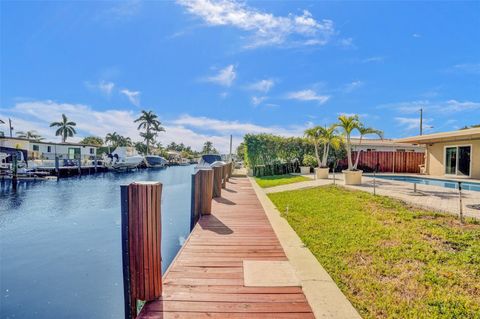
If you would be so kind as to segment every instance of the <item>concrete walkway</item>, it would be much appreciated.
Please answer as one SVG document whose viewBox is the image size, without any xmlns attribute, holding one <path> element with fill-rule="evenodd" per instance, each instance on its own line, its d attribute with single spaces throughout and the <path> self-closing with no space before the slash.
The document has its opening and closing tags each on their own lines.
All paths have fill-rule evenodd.
<svg viewBox="0 0 480 319">
<path fill-rule="evenodd" d="M 429 185 L 417 184 L 416 192 L 414 192 L 414 184 L 406 182 L 380 179 L 375 180 L 377 194 L 387 196 L 401 200 L 411 205 L 428 210 L 453 214 L 458 216 L 459 210 L 459 199 L 458 190 Z M 266 193 L 279 192 L 287 191 L 333 184 L 333 176 L 331 173 L 328 180 L 314 180 L 312 174 L 303 176 L 313 179 L 308 181 L 278 186 L 264 189 Z M 468 207 L 471 205 L 480 205 L 480 192 L 472 191 L 462 191 L 463 212 L 465 216 L 480 219 L 480 210 L 475 209 Z M 373 193 L 373 177 L 363 176 L 363 184 L 356 186 L 345 186 L 349 188 Z M 344 187 L 343 174 L 335 174 L 336 182 Z"/>
</svg>

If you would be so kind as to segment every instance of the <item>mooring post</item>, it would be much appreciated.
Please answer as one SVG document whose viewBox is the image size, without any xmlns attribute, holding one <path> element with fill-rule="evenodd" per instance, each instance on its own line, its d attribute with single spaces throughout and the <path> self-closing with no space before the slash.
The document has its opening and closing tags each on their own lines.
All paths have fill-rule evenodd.
<svg viewBox="0 0 480 319">
<path fill-rule="evenodd" d="M 161 202 L 162 184 L 155 182 L 136 182 L 131 184 L 121 186 L 122 246 L 123 274 L 124 288 L 125 318 L 130 319 L 137 318 L 137 300 L 150 301 L 159 298 L 162 293 L 161 241 Z"/>
<path fill-rule="evenodd" d="M 209 168 L 205 169 L 199 169 L 196 173 L 192 174 L 192 185 L 191 208 L 191 218 L 190 229 L 192 230 L 198 221 L 201 216 L 211 214 L 211 203 L 213 195 L 213 170 Z"/>
<path fill-rule="evenodd" d="M 226 189 L 227 173 L 227 165 L 223 165 L 222 168 L 222 188 Z"/>
<path fill-rule="evenodd" d="M 213 167 L 213 176 L 214 174 L 213 180 L 214 178 L 213 184 L 213 188 L 212 186 L 213 192 L 213 197 L 221 197 L 222 182 L 223 168 L 222 166 L 215 166 L 217 167 Z"/>
<path fill-rule="evenodd" d="M 459 196 L 459 212 L 460 220 L 463 225 L 464 222 L 463 210 L 462 195 L 462 187 L 461 182 L 458 182 Z"/>
<path fill-rule="evenodd" d="M 12 189 L 15 190 L 17 189 L 17 183 L 18 175 L 17 177 L 18 171 L 17 154 L 15 153 L 13 154 L 12 155 Z"/>
</svg>

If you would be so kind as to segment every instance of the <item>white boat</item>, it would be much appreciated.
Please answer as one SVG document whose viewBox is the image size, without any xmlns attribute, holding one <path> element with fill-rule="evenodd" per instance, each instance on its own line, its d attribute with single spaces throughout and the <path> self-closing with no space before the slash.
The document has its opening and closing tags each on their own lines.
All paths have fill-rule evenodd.
<svg viewBox="0 0 480 319">
<path fill-rule="evenodd" d="M 196 168 L 209 168 L 217 166 L 221 166 L 225 164 L 227 164 L 226 163 L 222 161 L 221 156 L 216 154 L 206 154 L 201 156 L 201 158 L 196 166 Z"/>
<path fill-rule="evenodd" d="M 109 169 L 116 170 L 123 170 L 132 169 L 138 167 L 144 160 L 143 156 L 140 156 L 133 147 L 117 147 L 113 153 L 105 155 L 103 160 L 104 166 Z"/>
<path fill-rule="evenodd" d="M 167 164 L 167 160 L 164 158 L 160 156 L 156 155 L 146 155 L 144 158 L 144 160 L 146 167 L 151 168 L 159 168 L 163 167 Z"/>
</svg>

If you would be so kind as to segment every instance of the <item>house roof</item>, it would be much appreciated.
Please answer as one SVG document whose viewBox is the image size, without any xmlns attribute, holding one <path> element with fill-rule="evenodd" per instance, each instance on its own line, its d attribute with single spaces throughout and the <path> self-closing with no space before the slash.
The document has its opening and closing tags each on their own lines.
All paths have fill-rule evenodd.
<svg viewBox="0 0 480 319">
<path fill-rule="evenodd" d="M 411 143 L 400 143 L 395 140 L 389 139 L 367 139 L 363 138 L 361 142 L 362 147 L 363 146 L 374 146 L 395 147 L 418 147 L 418 145 L 415 145 Z M 360 143 L 360 139 L 358 138 L 351 138 L 351 142 L 353 146 L 358 146 Z"/>
<path fill-rule="evenodd" d="M 95 148 L 102 147 L 97 145 L 91 144 L 84 144 L 71 142 L 67 142 L 63 143 L 64 142 L 58 143 L 54 142 L 40 141 L 32 139 L 22 138 L 18 137 L 14 137 L 0 136 L 0 140 L 11 140 L 24 141 L 39 144 L 57 145 L 74 146 L 80 146 L 97 147 Z"/>
<path fill-rule="evenodd" d="M 480 140 L 480 128 L 471 128 L 469 129 L 465 129 L 454 131 L 438 133 L 429 134 L 397 139 L 396 142 L 405 143 L 412 143 L 423 144 L 443 142 L 463 141 L 474 140 Z"/>
</svg>

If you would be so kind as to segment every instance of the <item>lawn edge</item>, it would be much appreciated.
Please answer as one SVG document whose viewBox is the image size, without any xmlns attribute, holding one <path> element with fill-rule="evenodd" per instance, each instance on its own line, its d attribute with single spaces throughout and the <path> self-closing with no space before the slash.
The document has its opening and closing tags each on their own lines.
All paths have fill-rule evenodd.
<svg viewBox="0 0 480 319">
<path fill-rule="evenodd" d="M 313 311 L 316 318 L 334 318 L 338 319 L 345 318 L 362 318 L 357 311 L 311 252 L 303 243 L 286 219 L 284 219 L 268 197 L 264 189 L 260 187 L 252 177 L 248 177 L 273 229 L 279 240 L 285 252 L 285 253 L 301 282 L 304 293 Z"/>
</svg>

